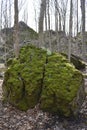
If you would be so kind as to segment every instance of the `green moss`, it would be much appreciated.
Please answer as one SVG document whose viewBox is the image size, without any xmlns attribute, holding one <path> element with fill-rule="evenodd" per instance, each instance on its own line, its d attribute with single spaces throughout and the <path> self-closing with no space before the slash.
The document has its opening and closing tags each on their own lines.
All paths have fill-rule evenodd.
<svg viewBox="0 0 87 130">
<path fill-rule="evenodd" d="M 75 69 L 72 65 L 68 63 L 66 59 L 60 55 L 59 55 L 56 54 L 49 57 L 48 58 L 48 63 L 46 64 L 45 73 L 44 81 L 44 85 L 41 97 L 41 109 L 46 110 L 44 111 L 49 111 L 53 113 L 57 113 L 62 115 L 69 116 L 72 112 L 77 106 L 74 106 L 76 105 L 72 103 L 73 100 L 77 95 L 78 90 L 83 81 L 83 78 L 81 73 Z"/>
<path fill-rule="evenodd" d="M 83 81 L 83 77 L 81 73 L 77 70 L 76 70 L 74 66 L 70 64 L 66 58 L 59 54 L 55 53 L 51 53 L 50 55 L 44 50 L 31 45 L 29 46 L 24 46 L 20 51 L 19 59 L 13 59 L 10 63 L 10 65 L 7 71 L 6 71 L 4 80 L 3 85 L 3 93 L 4 99 L 21 110 L 25 110 L 26 111 L 27 109 L 35 107 L 35 106 L 39 101 L 41 102 L 40 106 L 42 110 L 47 111 L 53 113 L 55 113 L 66 116 L 70 116 L 74 111 L 74 110 L 78 109 L 77 96 L 78 91 L 80 91 L 79 89 L 81 86 Z"/>
<path fill-rule="evenodd" d="M 5 74 L 5 77 L 3 85 L 3 90 L 4 98 L 8 100 L 11 104 L 22 110 L 26 110 L 33 107 L 38 103 L 42 85 L 43 71 L 44 66 L 46 59 L 46 51 L 41 50 L 36 48 L 33 46 L 25 46 L 20 50 L 20 54 L 19 59 L 13 59 L 13 61 L 11 61 L 11 66 L 10 64 L 9 68 Z"/>
</svg>

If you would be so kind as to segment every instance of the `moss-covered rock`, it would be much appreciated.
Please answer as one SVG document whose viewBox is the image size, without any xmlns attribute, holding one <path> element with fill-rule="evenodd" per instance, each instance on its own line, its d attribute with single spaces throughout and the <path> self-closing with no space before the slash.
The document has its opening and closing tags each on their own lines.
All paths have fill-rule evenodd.
<svg viewBox="0 0 87 130">
<path fill-rule="evenodd" d="M 22 48 L 20 54 L 20 59 L 14 59 L 5 74 L 5 78 L 3 84 L 3 91 L 4 99 L 11 103 L 13 105 L 17 107 L 22 110 L 26 110 L 35 106 L 38 102 L 40 93 L 41 93 L 42 86 L 43 70 L 46 59 L 46 51 L 41 50 L 36 48 L 32 46 L 29 46 Z"/>
<path fill-rule="evenodd" d="M 40 108 L 45 111 L 52 112 L 50 113 L 55 113 L 66 116 L 70 116 L 72 114 L 77 113 L 82 102 L 85 94 L 84 95 L 83 81 L 83 77 L 81 73 L 77 70 L 76 70 L 74 66 L 70 64 L 66 58 L 59 54 L 53 53 L 48 54 L 45 50 L 31 46 L 26 46 L 22 48 L 21 48 L 20 52 L 19 59 L 17 59 L 11 60 L 10 65 L 7 71 L 6 71 L 4 80 L 3 85 L 3 93 L 4 99 L 13 105 L 22 110 L 26 110 L 33 107 L 38 103 L 40 102 Z"/>
<path fill-rule="evenodd" d="M 48 57 L 48 63 L 46 64 L 45 71 L 45 75 L 43 83 L 43 88 L 41 98 L 41 109 L 48 111 L 52 113 L 57 113 L 61 115 L 68 116 L 76 112 L 79 108 L 80 107 L 79 104 L 81 105 L 82 104 L 82 100 L 80 102 L 80 98 L 79 96 L 80 94 L 82 99 L 84 98 L 84 91 L 82 85 L 83 87 L 83 78 L 81 73 L 77 70 L 70 64 L 67 61 L 64 57 L 58 54 L 54 54 L 54 55 Z M 81 87 L 81 93 L 78 93 L 78 89 L 79 91 Z"/>
</svg>

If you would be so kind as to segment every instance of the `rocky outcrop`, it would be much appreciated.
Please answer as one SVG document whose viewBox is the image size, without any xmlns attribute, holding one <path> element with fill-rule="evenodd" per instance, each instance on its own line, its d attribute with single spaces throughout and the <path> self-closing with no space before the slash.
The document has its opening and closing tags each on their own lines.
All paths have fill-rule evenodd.
<svg viewBox="0 0 87 130">
<path fill-rule="evenodd" d="M 33 39 L 37 39 L 38 37 L 38 35 L 35 31 L 22 21 L 21 20 L 18 24 L 19 30 L 19 41 L 22 42 L 20 41 L 24 42 L 21 40 L 26 40 L 29 39 L 27 40 Z M 13 37 L 14 27 L 14 26 L 10 28 L 5 28 L 1 30 L 2 36 L 3 34 L 6 35 L 6 38 L 9 37 Z M 10 42 L 8 41 L 10 45 L 11 44 L 14 43 L 12 41 L 12 39 L 9 40 L 11 40 Z M 6 39 L 8 40 L 10 38 Z"/>
<path fill-rule="evenodd" d="M 5 28 L 1 30 L 0 35 L 0 62 L 1 62 L 9 58 L 14 57 L 14 43 L 13 38 L 14 34 L 13 36 L 14 30 L 14 26 L 10 28 Z M 31 40 L 37 41 L 38 37 L 38 33 L 36 32 L 26 24 L 24 22 L 20 21 L 18 24 L 19 28 L 19 34 L 18 32 L 19 38 L 19 46 L 21 46 L 25 45 L 25 44 L 28 40 L 28 44 Z M 3 55 L 7 55 L 5 57 L 5 59 Z"/>
<path fill-rule="evenodd" d="M 37 48 L 33 46 L 26 46 L 22 48 L 21 47 L 19 59 L 15 59 L 10 62 L 9 61 L 9 65 L 8 69 L 5 74 L 3 85 L 3 96 L 4 100 L 9 102 L 10 103 L 14 106 L 22 110 L 27 110 L 27 109 L 35 107 L 36 104 L 40 103 L 40 107 L 43 111 L 47 111 L 52 113 L 56 113 L 65 116 L 69 117 L 68 116 L 77 114 L 81 105 L 83 102 L 85 95 L 84 90 L 83 77 L 81 73 L 77 70 L 76 70 L 74 66 L 69 63 L 66 58 L 59 54 L 55 53 L 49 53 L 44 50 Z"/>
</svg>

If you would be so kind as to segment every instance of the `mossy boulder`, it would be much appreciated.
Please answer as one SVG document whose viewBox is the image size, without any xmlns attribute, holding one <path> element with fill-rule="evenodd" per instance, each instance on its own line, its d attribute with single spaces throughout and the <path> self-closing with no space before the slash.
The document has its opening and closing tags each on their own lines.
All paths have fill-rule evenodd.
<svg viewBox="0 0 87 130">
<path fill-rule="evenodd" d="M 70 116 L 71 114 L 75 114 L 78 112 L 81 105 L 85 96 L 84 91 L 83 77 L 81 73 L 77 70 L 75 68 L 73 65 L 71 65 L 65 57 L 61 55 L 56 53 L 52 53 L 48 54 L 45 50 L 31 46 L 26 46 L 22 48 L 21 48 L 20 52 L 19 59 L 14 59 L 11 61 L 7 71 L 6 71 L 3 84 L 3 97 L 5 101 L 7 101 L 21 110 L 25 110 L 26 111 L 27 109 L 35 107 L 36 104 L 40 103 L 40 108 L 45 111 L 52 112 L 50 113 L 55 113 L 66 116 Z"/>
<path fill-rule="evenodd" d="M 32 46 L 28 46 L 23 48 L 22 47 L 20 54 L 19 59 L 15 59 L 13 60 L 11 65 L 9 65 L 9 67 L 5 74 L 3 85 L 3 90 L 4 100 L 7 100 L 8 102 L 22 110 L 26 110 L 35 106 L 38 102 L 41 91 L 42 83 L 43 74 L 43 70 L 46 59 L 46 51 L 44 51 L 40 49 L 38 49 Z"/>
<path fill-rule="evenodd" d="M 83 77 L 81 73 L 77 70 L 76 70 L 74 66 L 73 66 L 69 63 L 68 62 L 64 57 L 58 54 L 53 54 L 55 55 L 48 56 L 48 62 L 45 67 L 45 75 L 43 83 L 43 88 L 41 98 L 41 109 L 45 110 L 43 111 L 48 111 L 52 113 L 56 113 L 61 115 L 68 116 L 72 114 L 73 116 L 73 112 L 75 115 L 79 109 L 80 105 L 81 105 L 85 95 L 84 93 L 83 82 Z"/>
</svg>

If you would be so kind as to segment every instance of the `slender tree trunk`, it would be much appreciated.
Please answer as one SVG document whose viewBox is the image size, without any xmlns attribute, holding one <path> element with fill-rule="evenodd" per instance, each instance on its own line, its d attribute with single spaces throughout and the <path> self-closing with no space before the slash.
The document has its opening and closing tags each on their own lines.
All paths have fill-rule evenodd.
<svg viewBox="0 0 87 130">
<path fill-rule="evenodd" d="M 56 37 L 57 47 L 56 51 L 59 52 L 59 41 L 58 28 L 58 7 L 57 0 L 55 0 L 55 25 Z"/>
<path fill-rule="evenodd" d="M 45 29 L 47 32 L 47 9 L 45 7 Z"/>
<path fill-rule="evenodd" d="M 77 1 L 77 35 L 78 33 L 78 0 Z"/>
<path fill-rule="evenodd" d="M 9 27 L 11 27 L 11 11 L 12 13 L 11 8 L 11 0 L 9 0 Z"/>
<path fill-rule="evenodd" d="M 4 22 L 4 28 L 8 28 L 8 20 L 7 7 L 7 0 L 5 3 L 5 12 L 4 16 L 5 22 L 4 20 L 5 24 Z M 5 29 L 5 43 L 4 47 L 5 57 L 4 56 L 5 63 L 6 65 L 6 57 L 7 59 L 6 55 L 7 51 L 6 50 L 6 42 L 8 38 L 7 35 L 7 31 Z"/>
<path fill-rule="evenodd" d="M 45 12 L 45 44 L 47 41 L 47 7 L 46 5 Z M 47 3 L 47 0 L 46 1 Z M 47 46 L 46 47 L 47 49 Z"/>
<path fill-rule="evenodd" d="M 41 0 L 40 14 L 39 19 L 39 26 L 38 24 L 39 28 L 38 26 L 39 32 L 39 47 L 43 46 L 44 42 L 43 35 L 43 27 L 44 19 L 46 8 L 46 0 Z"/>
<path fill-rule="evenodd" d="M 85 32 L 85 0 L 81 0 L 81 5 L 82 17 L 82 32 Z"/>
<path fill-rule="evenodd" d="M 15 57 L 18 58 L 19 54 L 19 42 L 18 29 L 19 31 L 18 26 L 18 0 L 14 0 L 14 45 Z"/>
<path fill-rule="evenodd" d="M 55 0 L 55 30 L 57 33 L 58 29 L 58 16 L 57 5 L 57 1 Z"/>
<path fill-rule="evenodd" d="M 64 19 L 63 30 L 65 33 L 65 17 Z"/>
<path fill-rule="evenodd" d="M 71 59 L 71 44 L 72 32 L 72 17 L 73 13 L 72 15 L 73 5 L 72 0 L 70 2 L 70 13 L 69 26 L 69 45 L 68 56 L 69 62 Z"/>
<path fill-rule="evenodd" d="M 61 31 L 61 16 L 59 11 L 59 31 Z"/>
<path fill-rule="evenodd" d="M 61 16 L 60 20 L 61 19 L 62 26 L 61 27 L 64 32 L 65 32 L 65 29 L 66 17 L 67 8 L 68 0 L 60 0 L 58 4 L 61 5 L 59 7 L 59 11 Z"/>
<path fill-rule="evenodd" d="M 47 5 L 48 3 L 48 29 L 50 32 L 50 18 L 49 7 L 49 0 L 48 0 Z"/>
<path fill-rule="evenodd" d="M 82 17 L 82 57 L 85 61 L 86 48 L 85 43 L 85 0 L 81 0 L 81 5 Z"/>
<path fill-rule="evenodd" d="M 0 24 L 0 29 L 2 29 L 2 24 L 4 23 L 2 23 L 3 11 L 3 0 L 1 0 L 1 15 L 0 13 L 1 17 L 0 20 L 1 18 L 0 22 L 1 26 Z"/>
<path fill-rule="evenodd" d="M 48 9 L 47 14 L 48 12 L 48 25 L 49 37 L 49 46 L 50 52 L 52 50 L 51 43 L 51 37 L 50 24 L 50 2 L 51 1 L 47 0 L 47 5 Z"/>
<path fill-rule="evenodd" d="M 73 23 L 72 18 L 73 13 L 72 15 L 73 5 L 72 0 L 71 0 L 70 5 L 70 13 L 69 26 L 69 35 L 71 38 L 72 34 L 72 26 L 73 24 L 72 21 Z"/>
<path fill-rule="evenodd" d="M 61 14 L 59 4 L 57 0 L 55 0 L 55 7 L 57 11 L 58 19 L 59 24 L 58 25 L 58 30 L 61 31 Z M 56 19 L 56 16 L 55 17 Z"/>
<path fill-rule="evenodd" d="M 42 0 L 41 3 L 40 11 L 39 22 L 39 33 L 42 33 L 43 31 L 43 25 L 45 13 L 46 7 L 46 0 Z"/>
</svg>

